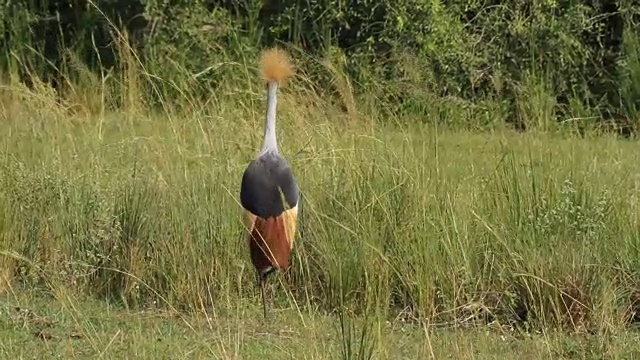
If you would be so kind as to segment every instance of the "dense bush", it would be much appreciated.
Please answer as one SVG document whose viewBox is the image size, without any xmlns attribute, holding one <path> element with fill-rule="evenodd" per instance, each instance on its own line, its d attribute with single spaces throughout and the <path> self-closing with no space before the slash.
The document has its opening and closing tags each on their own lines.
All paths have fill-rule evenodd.
<svg viewBox="0 0 640 360">
<path fill-rule="evenodd" d="M 356 96 L 383 99 L 389 110 L 414 115 L 428 115 L 434 121 L 447 117 L 432 109 L 466 112 L 467 125 L 481 126 L 504 120 L 530 127 L 548 127 L 536 120 L 540 111 L 552 112 L 559 120 L 594 117 L 627 125 L 637 123 L 640 86 L 640 66 L 638 62 L 640 5 L 633 1 L 592 0 L 583 2 L 563 1 L 457 1 L 368 0 L 350 1 L 326 0 L 286 1 L 232 0 L 130 1 L 118 0 L 88 1 L 51 0 L 42 2 L 14 1 L 0 6 L 4 32 L 2 60 L 5 67 L 18 59 L 19 69 L 31 68 L 43 75 L 55 74 L 65 66 L 63 48 L 70 48 L 93 69 L 117 65 L 112 27 L 128 29 L 144 58 L 144 62 L 169 88 L 184 85 L 185 74 L 199 74 L 196 89 L 210 91 L 241 71 L 232 64 L 248 64 L 260 48 L 279 42 L 297 45 L 306 53 L 321 57 L 336 53 L 335 46 L 344 54 L 344 69 L 352 80 Z M 309 74 L 318 89 L 326 89 L 331 77 L 309 64 Z"/>
</svg>

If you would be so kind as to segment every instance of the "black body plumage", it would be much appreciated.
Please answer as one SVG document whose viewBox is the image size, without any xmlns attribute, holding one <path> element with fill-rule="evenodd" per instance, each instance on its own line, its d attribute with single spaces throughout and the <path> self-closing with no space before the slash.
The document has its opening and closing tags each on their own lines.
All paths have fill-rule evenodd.
<svg viewBox="0 0 640 360">
<path fill-rule="evenodd" d="M 242 178 L 240 194 L 240 199 L 242 207 L 254 215 L 264 219 L 281 215 L 284 211 L 297 205 L 300 196 L 298 186 L 289 164 L 283 157 L 276 153 L 272 152 L 268 152 L 255 159 L 249 164 L 244 173 Z M 282 200 L 284 199 L 286 203 L 286 207 Z"/>
</svg>

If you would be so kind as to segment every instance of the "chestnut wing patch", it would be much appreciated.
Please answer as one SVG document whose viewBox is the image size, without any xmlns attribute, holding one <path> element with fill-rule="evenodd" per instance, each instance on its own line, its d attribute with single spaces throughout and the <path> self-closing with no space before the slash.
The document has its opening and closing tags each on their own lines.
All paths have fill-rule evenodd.
<svg viewBox="0 0 640 360">
<path fill-rule="evenodd" d="M 295 239 L 295 235 L 297 224 L 297 207 L 293 208 L 283 212 L 280 216 L 270 217 L 266 219 L 256 216 L 246 211 L 244 215 L 245 223 L 248 233 L 248 240 L 250 248 L 252 262 L 260 272 L 267 271 L 271 268 L 287 268 L 289 265 L 289 258 Z"/>
</svg>

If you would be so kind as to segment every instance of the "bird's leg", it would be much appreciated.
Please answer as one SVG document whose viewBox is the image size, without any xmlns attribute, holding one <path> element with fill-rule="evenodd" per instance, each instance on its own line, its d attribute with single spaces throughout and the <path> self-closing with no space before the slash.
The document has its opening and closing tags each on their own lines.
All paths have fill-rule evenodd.
<svg viewBox="0 0 640 360">
<path fill-rule="evenodd" d="M 263 305 L 264 315 L 265 319 L 267 316 L 267 309 L 266 288 L 265 290 L 266 284 L 266 279 L 268 275 L 276 271 L 276 270 L 277 269 L 272 266 L 260 272 L 259 270 L 257 273 L 257 284 L 261 289 Z"/>
<path fill-rule="evenodd" d="M 267 309 L 266 294 L 264 281 L 261 282 L 261 286 L 263 305 L 263 309 L 264 317 L 266 320 L 267 316 Z"/>
<path fill-rule="evenodd" d="M 263 306 L 264 319 L 265 318 L 266 320 L 267 316 L 267 310 L 266 293 L 265 286 L 266 274 L 258 274 L 258 285 L 260 286 L 261 290 Z"/>
</svg>

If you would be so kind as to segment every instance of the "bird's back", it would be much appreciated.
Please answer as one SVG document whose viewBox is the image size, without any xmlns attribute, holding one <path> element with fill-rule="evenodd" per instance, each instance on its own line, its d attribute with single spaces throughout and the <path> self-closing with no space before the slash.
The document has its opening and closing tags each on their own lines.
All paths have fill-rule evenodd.
<svg viewBox="0 0 640 360">
<path fill-rule="evenodd" d="M 289 164 L 282 156 L 274 153 L 268 153 L 253 160 L 248 166 L 243 175 L 240 194 L 240 198 L 243 208 L 247 210 L 256 216 L 266 219 L 270 217 L 278 216 L 286 210 L 297 206 L 299 198 L 299 190 L 296 181 Z"/>
</svg>

